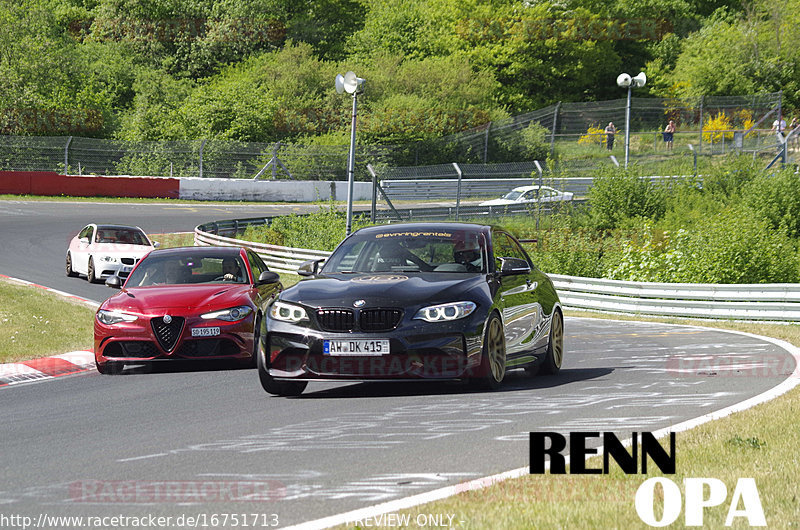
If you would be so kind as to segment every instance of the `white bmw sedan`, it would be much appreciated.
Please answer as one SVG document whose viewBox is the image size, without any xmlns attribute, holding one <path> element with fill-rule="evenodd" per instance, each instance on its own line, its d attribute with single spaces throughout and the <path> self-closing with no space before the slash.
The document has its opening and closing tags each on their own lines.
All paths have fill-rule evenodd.
<svg viewBox="0 0 800 530">
<path fill-rule="evenodd" d="M 66 256 L 66 276 L 85 275 L 89 282 L 101 281 L 115 275 L 125 279 L 133 269 L 135 264 L 146 254 L 159 245 L 151 241 L 141 228 L 128 226 L 88 224 L 71 240 Z"/>
<path fill-rule="evenodd" d="M 496 206 L 526 203 L 569 201 L 573 199 L 573 192 L 563 192 L 547 186 L 532 185 L 528 186 L 517 187 L 500 198 L 486 201 L 480 203 L 481 206 Z"/>
</svg>

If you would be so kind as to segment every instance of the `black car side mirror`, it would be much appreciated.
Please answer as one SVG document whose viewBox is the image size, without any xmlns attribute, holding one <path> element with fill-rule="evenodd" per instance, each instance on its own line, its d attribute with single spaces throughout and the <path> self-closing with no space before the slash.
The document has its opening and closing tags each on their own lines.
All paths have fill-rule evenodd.
<svg viewBox="0 0 800 530">
<path fill-rule="evenodd" d="M 500 276 L 505 276 L 527 274 L 531 272 L 531 268 L 528 262 L 524 259 L 509 257 L 502 257 L 498 259 L 501 261 Z"/>
<path fill-rule="evenodd" d="M 304 262 L 300 264 L 297 271 L 298 275 L 304 277 L 308 277 L 316 275 L 318 271 L 319 265 L 324 259 L 312 259 Z"/>
<path fill-rule="evenodd" d="M 265 271 L 260 274 L 256 285 L 260 285 L 271 284 L 280 282 L 280 276 L 276 272 L 270 271 Z"/>
<path fill-rule="evenodd" d="M 119 289 L 122 285 L 122 280 L 119 276 L 115 275 L 111 275 L 105 282 L 106 286 Z"/>
</svg>

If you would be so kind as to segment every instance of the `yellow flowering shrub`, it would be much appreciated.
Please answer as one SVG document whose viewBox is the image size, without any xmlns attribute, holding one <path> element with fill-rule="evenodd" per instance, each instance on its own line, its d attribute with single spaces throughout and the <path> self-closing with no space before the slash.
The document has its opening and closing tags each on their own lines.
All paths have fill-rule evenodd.
<svg viewBox="0 0 800 530">
<path fill-rule="evenodd" d="M 603 145 L 605 140 L 605 136 L 604 129 L 598 126 L 592 125 L 587 129 L 587 134 L 581 136 L 578 141 L 578 144 L 585 145 Z"/>
<path fill-rule="evenodd" d="M 729 117 L 723 112 L 719 112 L 716 116 L 709 116 L 706 120 L 703 126 L 703 142 L 721 142 L 724 136 L 725 139 L 733 139 L 733 132 L 730 130 L 734 127 Z"/>
</svg>

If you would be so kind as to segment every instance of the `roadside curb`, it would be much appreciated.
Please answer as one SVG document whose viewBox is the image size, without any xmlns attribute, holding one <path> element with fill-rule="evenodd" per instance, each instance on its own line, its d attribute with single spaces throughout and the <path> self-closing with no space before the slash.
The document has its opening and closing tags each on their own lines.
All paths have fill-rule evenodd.
<svg viewBox="0 0 800 530">
<path fill-rule="evenodd" d="M 39 358 L 13 363 L 0 364 L 0 387 L 48 379 L 90 371 L 95 369 L 94 352 L 86 350 L 65 353 L 49 357 Z M 0 274 L 0 278 L 19 285 L 38 288 L 79 303 L 85 306 L 95 310 L 100 306 L 97 302 L 21 279 Z"/>
<path fill-rule="evenodd" d="M 59 355 L 14 363 L 0 364 L 0 387 L 70 375 L 89 371 L 95 368 L 93 351 L 75 351 Z"/>
</svg>

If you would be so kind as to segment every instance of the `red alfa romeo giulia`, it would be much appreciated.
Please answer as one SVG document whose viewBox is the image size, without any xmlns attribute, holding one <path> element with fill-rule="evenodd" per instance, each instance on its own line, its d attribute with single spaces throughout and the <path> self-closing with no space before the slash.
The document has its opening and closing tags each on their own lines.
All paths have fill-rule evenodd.
<svg viewBox="0 0 800 530">
<path fill-rule="evenodd" d="M 94 326 L 94 347 L 97 369 L 102 374 L 118 373 L 125 365 L 170 360 L 236 360 L 254 364 L 264 315 L 269 303 L 282 289 L 279 276 L 268 269 L 259 256 L 249 249 L 213 247 L 186 247 L 151 251 L 139 262 L 117 293 L 102 304 L 96 314 Z M 113 276 L 105 282 L 109 286 L 120 287 L 123 279 Z"/>
</svg>

